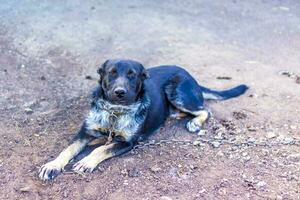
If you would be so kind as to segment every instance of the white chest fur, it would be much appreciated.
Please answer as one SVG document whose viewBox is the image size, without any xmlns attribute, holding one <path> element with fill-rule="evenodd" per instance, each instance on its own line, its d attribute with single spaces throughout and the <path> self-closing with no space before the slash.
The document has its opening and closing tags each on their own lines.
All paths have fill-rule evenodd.
<svg viewBox="0 0 300 200">
<path fill-rule="evenodd" d="M 90 111 L 86 119 L 87 130 L 90 130 L 92 135 L 97 137 L 101 135 L 101 133 L 107 134 L 111 132 L 115 136 L 122 136 L 128 142 L 138 131 L 145 118 L 145 112 L 140 112 L 147 107 L 145 105 L 139 102 L 128 106 L 110 104 L 109 102 L 102 100 L 98 100 L 95 105 Z"/>
</svg>

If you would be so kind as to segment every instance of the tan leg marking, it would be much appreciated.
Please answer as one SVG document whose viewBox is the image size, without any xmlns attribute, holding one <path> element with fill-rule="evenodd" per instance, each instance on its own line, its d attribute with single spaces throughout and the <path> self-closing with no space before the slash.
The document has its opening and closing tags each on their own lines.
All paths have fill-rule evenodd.
<svg viewBox="0 0 300 200">
<path fill-rule="evenodd" d="M 199 131 L 204 122 L 206 121 L 209 115 L 208 111 L 204 110 L 200 110 L 202 111 L 193 112 L 192 115 L 193 113 L 196 117 L 191 120 L 187 123 L 187 127 L 188 131 L 193 132 Z"/>
<path fill-rule="evenodd" d="M 72 158 L 73 158 L 86 146 L 89 141 L 89 140 L 85 139 L 87 140 L 77 140 L 60 153 L 58 157 L 54 160 L 47 163 L 40 168 L 39 173 L 39 177 L 43 180 L 48 180 L 52 179 L 59 174 Z"/>
<path fill-rule="evenodd" d="M 115 143 L 112 143 L 107 145 L 101 146 L 95 149 L 87 156 L 81 160 L 76 163 L 73 167 L 73 170 L 79 173 L 91 172 L 96 168 L 98 164 L 105 160 L 114 156 L 111 152 L 110 154 L 110 149 L 112 149 L 114 147 Z"/>
<path fill-rule="evenodd" d="M 181 112 L 181 111 L 177 109 L 176 108 L 175 113 L 172 114 L 171 117 L 177 119 L 181 119 L 187 116 L 187 113 Z"/>
<path fill-rule="evenodd" d="M 89 143 L 88 142 L 88 146 L 98 145 L 102 145 L 106 144 L 106 143 L 108 139 L 107 137 L 100 137 L 102 138 L 97 138 L 93 140 Z"/>
</svg>

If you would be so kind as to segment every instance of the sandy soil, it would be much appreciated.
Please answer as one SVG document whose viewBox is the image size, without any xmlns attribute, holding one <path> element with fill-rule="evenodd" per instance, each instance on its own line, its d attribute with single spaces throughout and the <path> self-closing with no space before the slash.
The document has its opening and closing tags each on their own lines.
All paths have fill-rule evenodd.
<svg viewBox="0 0 300 200">
<path fill-rule="evenodd" d="M 176 199 L 300 199 L 300 84 L 296 80 L 300 72 L 300 1 L 259 0 L 247 1 L 192 1 L 78 1 L 32 1 L 2 0 L 0 6 L 0 147 L 0 199 L 161 199 L 165 200 Z M 214 115 L 204 127 L 200 135 L 190 134 L 183 128 L 186 120 L 168 120 L 165 127 L 158 131 L 150 140 L 187 140 L 187 143 L 165 143 L 139 148 L 118 158 L 114 158 L 102 163 L 96 172 L 84 176 L 67 171 L 52 182 L 44 183 L 37 178 L 38 167 L 52 159 L 64 148 L 77 130 L 89 107 L 88 95 L 97 82 L 96 67 L 108 58 L 121 58 L 139 59 L 146 67 L 163 64 L 174 64 L 182 66 L 192 73 L 202 85 L 222 89 L 241 83 L 249 85 L 251 89 L 242 97 L 222 102 L 207 102 L 207 107 Z"/>
</svg>

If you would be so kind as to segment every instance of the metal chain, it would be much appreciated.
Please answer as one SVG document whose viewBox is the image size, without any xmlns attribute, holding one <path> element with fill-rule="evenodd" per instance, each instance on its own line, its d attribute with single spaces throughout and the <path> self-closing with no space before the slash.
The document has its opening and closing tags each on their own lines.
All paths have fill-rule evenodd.
<svg viewBox="0 0 300 200">
<path fill-rule="evenodd" d="M 273 142 L 269 143 L 269 142 L 255 142 L 250 141 L 240 142 L 236 142 L 231 140 L 225 139 L 221 139 L 209 138 L 211 139 L 203 138 L 198 138 L 195 140 L 180 140 L 172 139 L 168 140 L 164 139 L 158 141 L 152 140 L 146 143 L 142 143 L 135 146 L 133 149 L 142 149 L 147 147 L 151 147 L 158 146 L 164 144 L 170 144 L 187 145 L 191 145 L 198 146 L 194 143 L 197 141 L 208 144 L 212 145 L 214 143 L 212 142 L 217 142 L 221 145 L 227 144 L 233 146 L 246 146 L 251 147 L 260 146 L 269 147 L 276 146 L 293 145 L 300 146 L 300 140 L 295 139 L 291 142 L 287 143 Z"/>
</svg>

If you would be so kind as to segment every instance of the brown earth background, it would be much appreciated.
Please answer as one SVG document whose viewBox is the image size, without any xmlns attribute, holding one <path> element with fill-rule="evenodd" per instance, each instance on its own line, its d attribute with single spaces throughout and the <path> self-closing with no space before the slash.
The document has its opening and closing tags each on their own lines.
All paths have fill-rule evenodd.
<svg viewBox="0 0 300 200">
<path fill-rule="evenodd" d="M 0 6 L 0 199 L 129 199 L 159 199 L 163 200 L 180 199 L 300 199 L 300 77 L 300 42 L 300 2 L 296 0 L 257 0 L 245 1 L 227 0 L 147 1 L 143 0 L 123 1 L 78 1 L 1 0 Z M 177 121 L 172 119 L 148 141 L 173 140 L 189 140 L 187 143 L 165 143 L 139 148 L 125 155 L 103 162 L 93 174 L 83 175 L 67 172 L 59 176 L 53 182 L 44 183 L 37 178 L 37 171 L 41 165 L 57 156 L 78 129 L 89 108 L 89 93 L 97 84 L 96 68 L 108 58 L 126 58 L 139 60 L 147 67 L 164 64 L 176 64 L 188 70 L 202 85 L 217 89 L 222 89 L 242 83 L 249 85 L 250 89 L 246 94 L 238 98 L 222 102 L 207 102 L 207 108 L 214 114 L 198 135 L 189 133 L 183 128 L 187 119 Z"/>
</svg>

